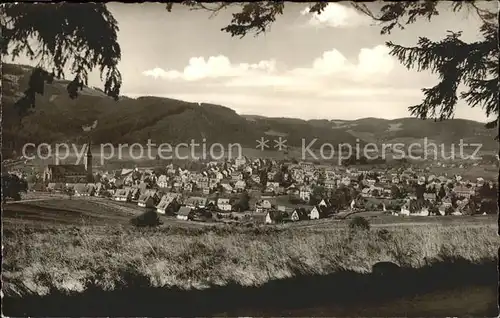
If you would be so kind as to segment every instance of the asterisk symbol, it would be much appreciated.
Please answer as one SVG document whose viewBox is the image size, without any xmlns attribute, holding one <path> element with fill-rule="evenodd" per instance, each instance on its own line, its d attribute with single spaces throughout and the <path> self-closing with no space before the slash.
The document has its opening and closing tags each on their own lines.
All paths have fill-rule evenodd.
<svg viewBox="0 0 500 318">
<path fill-rule="evenodd" d="M 282 137 L 279 137 L 278 140 L 274 140 L 274 142 L 277 144 L 273 147 L 276 148 L 278 148 L 279 152 L 280 151 L 287 148 L 286 144 L 287 140 L 283 140 Z"/>
<path fill-rule="evenodd" d="M 256 148 L 261 150 L 262 152 L 265 148 L 269 148 L 268 142 L 270 141 L 268 140 L 267 140 L 263 137 L 261 137 L 260 140 L 256 140 L 257 144 Z"/>
</svg>

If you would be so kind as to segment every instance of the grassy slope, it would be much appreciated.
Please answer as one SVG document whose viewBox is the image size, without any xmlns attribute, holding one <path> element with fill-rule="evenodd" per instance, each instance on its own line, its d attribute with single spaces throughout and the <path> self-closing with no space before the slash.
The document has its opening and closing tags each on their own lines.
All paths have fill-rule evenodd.
<svg viewBox="0 0 500 318">
<path fill-rule="evenodd" d="M 344 226 L 338 226 L 334 232 L 329 228 L 277 228 L 271 227 L 251 228 L 229 227 L 189 229 L 176 227 L 138 230 L 125 226 L 93 226 L 35 229 L 20 225 L 4 229 L 4 291 L 7 295 L 22 294 L 47 294 L 52 290 L 81 292 L 91 284 L 105 290 L 112 290 L 127 285 L 127 279 L 141 277 L 151 286 L 159 287 L 202 288 L 233 283 L 244 286 L 260 285 L 274 279 L 282 279 L 300 275 L 324 275 L 344 269 L 362 272 L 369 271 L 372 265 L 379 261 L 394 261 L 404 266 L 419 267 L 424 265 L 424 258 L 433 259 L 460 257 L 475 262 L 495 259 L 499 242 L 495 227 L 489 223 L 481 227 L 464 224 L 446 226 L 435 224 L 426 226 L 410 227 L 387 227 L 391 236 L 383 238 L 378 234 L 378 227 L 366 232 L 351 233 Z"/>
</svg>

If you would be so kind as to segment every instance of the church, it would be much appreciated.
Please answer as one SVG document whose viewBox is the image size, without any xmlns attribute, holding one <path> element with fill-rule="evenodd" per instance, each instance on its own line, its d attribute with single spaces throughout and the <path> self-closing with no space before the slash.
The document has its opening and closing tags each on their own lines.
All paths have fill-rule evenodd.
<svg viewBox="0 0 500 318">
<path fill-rule="evenodd" d="M 93 182 L 93 172 L 92 161 L 93 157 L 92 155 L 90 143 L 89 142 L 83 165 L 59 164 L 50 164 L 46 167 L 44 171 L 43 178 L 45 183 L 86 183 Z"/>
</svg>

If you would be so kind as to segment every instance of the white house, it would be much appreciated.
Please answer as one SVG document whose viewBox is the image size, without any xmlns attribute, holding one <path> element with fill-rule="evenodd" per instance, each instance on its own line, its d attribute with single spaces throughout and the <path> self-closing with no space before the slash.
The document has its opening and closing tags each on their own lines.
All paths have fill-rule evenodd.
<svg viewBox="0 0 500 318">
<path fill-rule="evenodd" d="M 271 224 L 274 223 L 274 222 L 271 217 L 270 213 L 269 211 L 266 215 L 265 219 L 265 223 L 267 224 Z"/>
<path fill-rule="evenodd" d="M 319 219 L 320 217 L 320 212 L 317 206 L 315 206 L 311 211 L 309 216 L 311 220 Z"/>
<path fill-rule="evenodd" d="M 310 200 L 311 192 L 308 188 L 304 187 L 301 187 L 299 191 L 299 196 L 302 200 L 307 202 L 308 201 Z"/>
<path fill-rule="evenodd" d="M 246 188 L 246 184 L 245 181 L 241 180 L 238 180 L 235 184 L 235 188 L 238 189 L 242 190 Z"/>
<path fill-rule="evenodd" d="M 217 201 L 217 206 L 220 210 L 225 211 L 231 211 L 232 206 L 231 208 L 230 199 L 228 198 L 219 198 Z"/>
<path fill-rule="evenodd" d="M 401 210 L 399 214 L 399 215 L 408 216 L 410 215 L 410 211 L 408 206 L 407 205 L 403 205 L 401 208 Z"/>
</svg>

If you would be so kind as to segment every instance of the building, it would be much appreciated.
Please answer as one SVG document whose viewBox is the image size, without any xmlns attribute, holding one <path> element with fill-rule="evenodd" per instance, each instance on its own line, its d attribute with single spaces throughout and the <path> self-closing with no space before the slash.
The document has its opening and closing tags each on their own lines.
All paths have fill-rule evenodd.
<svg viewBox="0 0 500 318">
<path fill-rule="evenodd" d="M 303 201 L 308 202 L 310 200 L 311 192 L 308 188 L 304 187 L 301 187 L 299 191 L 299 196 Z"/>
<path fill-rule="evenodd" d="M 219 198 L 217 201 L 217 207 L 222 211 L 231 211 L 232 207 L 230 203 L 230 199 L 228 198 Z"/>
<path fill-rule="evenodd" d="M 181 207 L 178 212 L 177 215 L 177 219 L 186 221 L 190 219 L 192 219 L 193 215 L 192 210 L 190 207 Z"/>
<path fill-rule="evenodd" d="M 93 157 L 91 151 L 91 145 L 89 142 L 83 165 L 59 164 L 50 164 L 44 169 L 43 178 L 44 182 L 51 183 L 55 182 L 70 183 L 82 183 L 93 182 L 93 168 L 92 163 Z"/>
<path fill-rule="evenodd" d="M 168 193 L 164 195 L 163 195 L 160 201 L 156 207 L 156 211 L 161 214 L 165 214 L 167 211 L 173 204 L 178 203 L 178 199 L 180 195 L 176 193 Z"/>
<path fill-rule="evenodd" d="M 292 212 L 291 216 L 291 220 L 294 221 L 307 220 L 308 218 L 307 211 L 303 208 L 297 208 Z"/>
<path fill-rule="evenodd" d="M 129 202 L 131 198 L 130 199 L 131 193 L 130 188 L 126 188 L 124 189 L 118 189 L 114 195 L 114 200 L 117 201 L 125 202 Z"/>
<path fill-rule="evenodd" d="M 190 197 L 186 200 L 185 205 L 188 207 L 193 209 L 198 208 L 204 208 L 206 204 L 207 200 L 207 198 L 201 197 Z"/>
<path fill-rule="evenodd" d="M 320 214 L 319 207 L 317 206 L 315 206 L 310 212 L 309 216 L 311 220 L 319 219 L 320 218 Z"/>
<path fill-rule="evenodd" d="M 158 202 L 158 198 L 157 191 L 152 189 L 148 189 L 142 194 L 140 196 L 138 200 L 138 206 L 143 207 L 155 207 L 157 202 Z"/>
<path fill-rule="evenodd" d="M 475 190 L 473 188 L 469 188 L 465 186 L 458 186 L 454 188 L 453 191 L 457 196 L 458 197 L 463 197 L 468 199 L 475 194 Z"/>
</svg>

